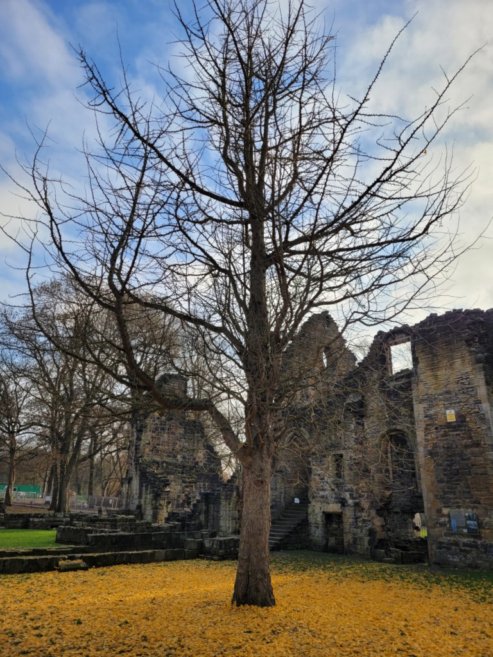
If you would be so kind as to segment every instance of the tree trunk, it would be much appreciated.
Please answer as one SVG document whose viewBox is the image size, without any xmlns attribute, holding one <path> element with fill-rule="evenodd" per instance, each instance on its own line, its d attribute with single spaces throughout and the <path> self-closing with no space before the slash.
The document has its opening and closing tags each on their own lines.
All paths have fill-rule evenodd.
<svg viewBox="0 0 493 657">
<path fill-rule="evenodd" d="M 95 463 L 94 444 L 92 438 L 90 445 L 91 454 L 89 460 L 89 468 L 87 495 L 90 497 L 94 496 L 94 485 Z"/>
<path fill-rule="evenodd" d="M 128 448 L 127 457 L 127 465 L 123 488 L 124 503 L 125 509 L 140 510 L 142 498 L 141 492 L 139 464 L 140 466 L 140 453 L 142 437 L 145 423 L 143 412 L 133 410 L 131 420 L 131 436 Z"/>
<path fill-rule="evenodd" d="M 77 462 L 75 467 L 74 468 L 74 478 L 73 476 L 74 482 L 74 488 L 77 495 L 81 495 L 82 492 L 81 487 L 82 489 L 80 478 L 80 474 L 79 467 L 80 469 L 80 464 L 81 463 Z"/>
<path fill-rule="evenodd" d="M 55 512 L 60 513 L 64 513 L 68 511 L 67 507 L 68 503 L 68 489 L 70 478 L 66 461 L 62 459 L 59 464 L 58 489 L 57 491 L 56 500 Z"/>
<path fill-rule="evenodd" d="M 51 510 L 57 513 L 66 513 L 68 510 L 68 504 L 69 500 L 68 495 L 68 489 L 70 482 L 72 471 L 65 459 L 62 457 L 57 464 L 53 485 L 52 501 L 50 507 Z"/>
<path fill-rule="evenodd" d="M 7 486 L 5 492 L 5 496 L 4 503 L 6 507 L 12 505 L 13 499 L 13 490 L 15 483 L 16 471 L 15 464 L 15 458 L 16 450 L 11 448 L 9 451 L 8 476 Z"/>
<path fill-rule="evenodd" d="M 243 498 L 239 553 L 236 577 L 232 602 L 239 606 L 249 604 L 259 606 L 275 606 L 275 601 L 271 581 L 269 566 L 269 536 L 271 520 L 270 511 L 270 501 L 271 457 L 265 454 L 265 450 L 259 450 L 252 454 L 251 460 L 243 466 Z"/>
<path fill-rule="evenodd" d="M 57 464 L 55 461 L 52 466 L 52 472 L 50 476 L 51 484 L 51 497 L 50 508 L 51 512 L 56 510 L 58 493 L 58 469 Z"/>
<path fill-rule="evenodd" d="M 43 483 L 42 493 L 44 498 L 49 495 L 50 495 L 51 490 L 51 486 L 52 470 L 53 466 L 51 465 L 46 468 Z"/>
</svg>

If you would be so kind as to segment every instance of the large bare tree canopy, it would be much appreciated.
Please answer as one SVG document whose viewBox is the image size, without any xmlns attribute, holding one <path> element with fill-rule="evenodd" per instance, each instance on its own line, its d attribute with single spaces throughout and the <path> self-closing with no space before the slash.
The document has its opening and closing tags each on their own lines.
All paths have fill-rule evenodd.
<svg viewBox="0 0 493 657">
<path fill-rule="evenodd" d="M 79 52 L 96 115 L 102 114 L 99 150 L 87 154 L 88 193 L 76 195 L 51 177 L 42 159 L 42 143 L 30 171 L 33 186 L 26 190 L 41 210 L 39 219 L 50 232 L 48 250 L 56 267 L 69 274 L 93 305 L 114 314 L 130 384 L 151 391 L 164 409 L 183 404 L 183 400 L 164 398 L 152 379 L 140 366 L 126 308 L 136 304 L 165 314 L 181 325 L 202 357 L 200 371 L 204 393 L 187 401 L 188 408 L 208 413 L 243 467 L 243 503 L 239 559 L 233 599 L 236 604 L 274 605 L 269 569 L 270 485 L 272 460 L 287 429 L 283 413 L 297 385 L 292 368 L 286 376 L 286 350 L 303 321 L 317 309 L 334 309 L 345 322 L 377 323 L 407 308 L 422 290 L 456 255 L 450 240 L 442 241 L 448 220 L 459 207 L 465 188 L 464 176 L 454 176 L 450 161 L 436 162 L 429 154 L 453 112 L 446 109 L 446 95 L 458 72 L 447 79 L 420 116 L 408 118 L 374 114 L 369 105 L 391 48 L 359 98 L 345 97 L 335 81 L 335 50 L 332 36 L 323 32 L 304 0 L 207 0 L 205 8 L 197 5 L 193 23 L 176 14 L 184 34 L 181 72 L 162 69 L 162 98 L 146 103 L 125 76 L 121 90 L 109 87 L 95 63 L 84 51 Z M 244 425 L 238 432 L 225 411 L 227 400 L 243 407 Z M 402 297 L 394 293 L 399 285 L 406 287 Z M 175 365 L 187 371 L 186 360 Z"/>
</svg>

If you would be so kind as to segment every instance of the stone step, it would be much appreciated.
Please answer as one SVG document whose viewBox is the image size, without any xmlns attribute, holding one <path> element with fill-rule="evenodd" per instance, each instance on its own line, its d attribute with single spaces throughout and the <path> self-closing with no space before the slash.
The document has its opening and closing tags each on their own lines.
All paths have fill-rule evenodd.
<svg viewBox="0 0 493 657">
<path fill-rule="evenodd" d="M 284 521 L 280 522 L 276 522 L 272 523 L 271 527 L 274 528 L 278 528 L 282 530 L 287 529 L 289 529 L 295 526 L 304 519 L 303 517 L 294 521 L 290 521 L 288 522 Z"/>
<path fill-rule="evenodd" d="M 307 518 L 308 508 L 307 504 L 289 504 L 285 509 L 280 517 L 272 522 L 269 538 L 269 549 L 272 550 L 281 546 L 283 541 L 294 532 L 301 522 Z"/>
</svg>

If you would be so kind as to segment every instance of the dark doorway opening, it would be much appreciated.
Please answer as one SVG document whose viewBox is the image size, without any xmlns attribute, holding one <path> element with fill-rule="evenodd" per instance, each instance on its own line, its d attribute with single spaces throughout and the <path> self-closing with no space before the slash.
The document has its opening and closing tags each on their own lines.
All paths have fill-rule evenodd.
<svg viewBox="0 0 493 657">
<path fill-rule="evenodd" d="M 377 513 L 384 518 L 385 540 L 376 548 L 385 548 L 387 557 L 391 557 L 395 562 L 404 563 L 410 563 L 426 561 L 427 555 L 427 533 L 424 524 L 424 504 L 422 494 L 418 482 L 414 452 L 411 442 L 403 432 L 392 432 L 384 443 L 386 450 L 386 498 L 384 503 Z"/>
<path fill-rule="evenodd" d="M 344 530 L 342 513 L 324 513 L 326 540 L 326 552 L 344 554 Z"/>
</svg>

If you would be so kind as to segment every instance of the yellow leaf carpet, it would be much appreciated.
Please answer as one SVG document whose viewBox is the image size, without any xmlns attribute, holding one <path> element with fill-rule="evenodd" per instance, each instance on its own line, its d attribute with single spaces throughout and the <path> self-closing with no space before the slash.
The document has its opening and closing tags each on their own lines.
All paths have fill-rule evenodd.
<svg viewBox="0 0 493 657">
<path fill-rule="evenodd" d="M 135 657 L 428 657 L 493 657 L 493 596 L 487 580 L 468 583 L 460 576 L 431 575 L 425 568 L 389 566 L 331 558 L 327 555 L 313 556 L 302 554 L 278 557 L 273 566 L 273 578 L 277 604 L 275 608 L 233 607 L 229 604 L 236 565 L 231 562 L 190 561 L 117 567 L 74 572 L 3 576 L 0 580 L 0 657 L 114 657 L 120 655 Z"/>
</svg>

